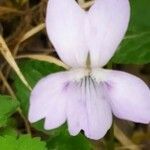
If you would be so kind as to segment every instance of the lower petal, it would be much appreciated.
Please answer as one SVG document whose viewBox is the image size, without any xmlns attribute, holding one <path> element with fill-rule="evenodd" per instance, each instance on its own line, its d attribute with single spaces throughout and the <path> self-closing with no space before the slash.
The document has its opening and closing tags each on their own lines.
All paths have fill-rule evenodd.
<svg viewBox="0 0 150 150">
<path fill-rule="evenodd" d="M 114 115 L 115 115 L 119 118 L 128 120 L 133 121 L 139 123 L 149 123 L 150 121 L 150 90 L 148 86 L 139 78 L 135 76 L 124 72 L 118 71 L 104 70 L 103 73 L 103 75 L 107 84 L 107 88 L 106 88 L 108 96 L 108 99 L 111 105 Z"/>
<path fill-rule="evenodd" d="M 112 118 L 111 109 L 109 105 L 105 99 L 104 100 L 102 88 L 99 84 L 98 86 L 95 81 L 94 81 L 89 77 L 85 77 L 83 80 L 78 83 L 71 84 L 68 88 L 68 92 L 66 92 L 72 96 L 70 101 L 68 101 L 67 110 L 67 115 L 69 130 L 70 134 L 75 135 L 81 130 L 84 130 L 85 134 L 88 138 L 94 139 L 96 140 L 102 138 L 106 133 L 110 127 L 112 123 Z"/>
<path fill-rule="evenodd" d="M 88 127 L 85 131 L 86 136 L 93 139 L 97 140 L 103 137 L 110 128 L 112 124 L 112 114 L 110 106 L 104 96 L 104 92 L 103 87 L 101 83 L 97 84 L 97 83 L 92 81 L 94 79 L 92 79 L 90 85 L 90 87 L 87 87 L 86 94 L 86 98 L 87 114 L 88 118 L 87 118 L 88 123 Z"/>
</svg>

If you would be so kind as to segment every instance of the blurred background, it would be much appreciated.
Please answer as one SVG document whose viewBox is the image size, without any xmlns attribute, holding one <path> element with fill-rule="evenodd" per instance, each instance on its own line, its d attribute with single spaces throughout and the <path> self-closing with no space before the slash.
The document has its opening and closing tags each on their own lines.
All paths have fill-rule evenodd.
<svg viewBox="0 0 150 150">
<path fill-rule="evenodd" d="M 148 125 L 137 124 L 130 122 L 121 120 L 114 118 L 114 131 L 109 131 L 109 132 L 104 139 L 97 141 L 93 141 L 85 138 L 82 133 L 76 137 L 70 137 L 67 131 L 66 125 L 56 130 L 46 132 L 43 128 L 43 120 L 33 125 L 29 124 L 26 118 L 28 109 L 30 90 L 29 84 L 32 88 L 38 80 L 50 73 L 59 72 L 57 71 L 65 70 L 65 65 L 61 64 L 57 59 L 55 64 L 52 62 L 51 55 L 59 59 L 52 45 L 48 39 L 47 36 L 44 23 L 45 19 L 47 0 L 0 0 L 0 35 L 1 33 L 0 42 L 0 137 L 0 150 L 15 150 L 12 145 L 10 148 L 9 145 L 14 140 L 21 145 L 21 150 L 29 149 L 34 150 L 46 150 L 44 149 L 53 150 L 111 150 L 150 150 L 150 126 Z M 150 0 L 130 0 L 131 6 L 131 18 L 128 31 L 123 41 L 120 45 L 115 55 L 110 62 L 115 70 L 122 70 L 133 74 L 141 78 L 150 86 Z M 93 1 L 87 0 L 79 0 L 78 2 L 84 9 L 88 9 L 93 3 Z M 20 142 L 22 137 L 28 144 L 25 142 Z M 32 134 L 32 138 L 27 135 Z M 39 136 L 40 140 L 35 138 Z M 13 140 L 10 140 L 10 135 Z"/>
</svg>

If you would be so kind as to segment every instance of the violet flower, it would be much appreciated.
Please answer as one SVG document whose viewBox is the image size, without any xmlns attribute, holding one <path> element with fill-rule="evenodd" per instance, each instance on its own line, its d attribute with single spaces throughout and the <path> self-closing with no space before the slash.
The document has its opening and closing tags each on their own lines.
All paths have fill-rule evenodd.
<svg viewBox="0 0 150 150">
<path fill-rule="evenodd" d="M 99 139 L 103 137 L 111 126 L 112 122 L 112 114 L 119 118 L 132 121 L 139 123 L 150 123 L 150 91 L 147 85 L 142 80 L 135 76 L 124 72 L 104 69 L 102 67 L 110 60 L 121 41 L 122 40 L 127 29 L 130 16 L 130 8 L 128 0 L 96 0 L 92 7 L 87 11 L 83 10 L 76 2 L 75 0 L 49 0 L 48 4 L 46 22 L 47 31 L 50 39 L 54 46 L 58 54 L 63 61 L 71 67 L 71 70 L 52 74 L 40 80 L 33 90 L 31 96 L 30 101 L 29 118 L 30 122 L 35 122 L 45 117 L 45 129 L 53 129 L 59 127 L 67 121 L 69 131 L 71 135 L 76 135 L 83 129 L 85 134 L 88 138 L 95 139 Z"/>
</svg>

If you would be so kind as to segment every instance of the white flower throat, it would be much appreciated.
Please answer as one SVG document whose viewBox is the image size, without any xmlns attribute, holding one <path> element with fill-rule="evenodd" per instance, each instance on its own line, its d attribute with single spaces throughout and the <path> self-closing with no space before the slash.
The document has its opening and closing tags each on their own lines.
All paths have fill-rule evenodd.
<svg viewBox="0 0 150 150">
<path fill-rule="evenodd" d="M 104 74 L 103 76 L 103 71 L 101 70 L 105 70 L 99 67 L 92 67 L 91 64 L 90 52 L 88 52 L 86 61 L 85 66 L 86 67 L 78 68 L 71 68 L 70 71 L 75 71 L 77 76 L 76 75 L 76 79 L 73 81 L 77 82 L 81 82 L 81 84 L 85 83 L 85 85 L 88 85 L 89 82 L 89 84 L 93 83 L 96 84 L 96 82 L 98 83 L 103 81 L 105 78 Z"/>
</svg>

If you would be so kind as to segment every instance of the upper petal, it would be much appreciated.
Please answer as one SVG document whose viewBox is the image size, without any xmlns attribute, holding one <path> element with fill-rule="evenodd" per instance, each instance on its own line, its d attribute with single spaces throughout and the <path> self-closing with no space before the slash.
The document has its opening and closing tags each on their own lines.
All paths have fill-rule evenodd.
<svg viewBox="0 0 150 150">
<path fill-rule="evenodd" d="M 124 72 L 118 71 L 103 70 L 102 72 L 101 70 L 101 74 L 103 74 L 103 80 L 107 83 L 106 90 L 107 97 L 110 103 L 114 114 L 119 118 L 125 119 L 128 120 L 140 123 L 149 123 L 150 121 L 150 90 L 148 86 L 139 78 L 135 76 Z M 97 79 L 100 80 L 100 77 L 102 80 L 102 75 L 101 77 L 97 75 Z"/>
<path fill-rule="evenodd" d="M 86 45 L 84 41 L 84 34 L 83 34 L 85 18 L 85 11 L 81 9 L 75 0 L 49 0 L 48 3 L 46 19 L 46 27 L 48 34 L 48 35 L 56 50 L 58 54 L 64 62 L 71 66 L 84 66 L 86 61 L 87 51 Z"/>
<path fill-rule="evenodd" d="M 129 1 L 127 0 L 95 0 L 95 2 L 91 8 L 88 13 L 88 17 L 86 19 L 85 37 L 90 53 L 92 66 L 104 66 L 110 59 L 113 55 L 117 48 L 123 38 L 128 26 L 130 15 L 130 10 Z"/>
<path fill-rule="evenodd" d="M 53 44 L 58 54 L 64 62 L 73 67 L 82 67 L 86 65 L 86 60 L 89 52 L 90 53 L 91 65 L 95 67 L 99 66 L 103 66 L 107 63 L 114 53 L 122 39 L 127 29 L 130 13 L 130 9 L 128 0 L 95 0 L 94 4 L 88 12 L 86 12 L 82 9 L 79 6 L 74 0 L 66 0 L 62 1 L 58 0 L 49 0 L 47 10 L 46 22 L 46 26 L 49 37 Z"/>
</svg>

